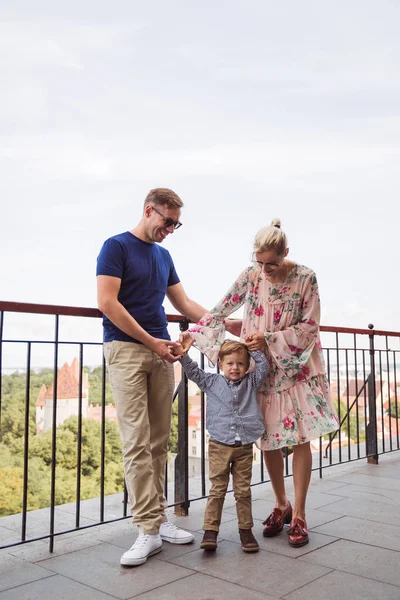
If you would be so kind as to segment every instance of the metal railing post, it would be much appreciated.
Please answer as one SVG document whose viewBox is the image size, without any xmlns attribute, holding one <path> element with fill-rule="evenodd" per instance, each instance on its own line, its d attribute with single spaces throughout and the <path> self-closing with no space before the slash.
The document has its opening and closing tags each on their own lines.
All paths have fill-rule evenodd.
<svg viewBox="0 0 400 600">
<path fill-rule="evenodd" d="M 367 462 L 371 464 L 378 464 L 378 454 L 377 431 L 376 400 L 375 362 L 374 333 L 369 333 L 370 357 L 370 373 L 368 377 L 368 409 L 369 417 L 366 432 Z M 374 326 L 369 323 L 368 327 L 371 331 Z"/>
<path fill-rule="evenodd" d="M 189 443 L 188 436 L 188 380 L 182 368 L 181 383 L 179 387 L 178 398 L 178 451 L 175 460 L 174 478 L 175 484 L 175 513 L 182 516 L 188 515 L 190 503 L 189 500 L 189 480 L 188 447 Z M 190 322 L 186 319 L 179 323 L 180 331 L 187 331 Z"/>
</svg>

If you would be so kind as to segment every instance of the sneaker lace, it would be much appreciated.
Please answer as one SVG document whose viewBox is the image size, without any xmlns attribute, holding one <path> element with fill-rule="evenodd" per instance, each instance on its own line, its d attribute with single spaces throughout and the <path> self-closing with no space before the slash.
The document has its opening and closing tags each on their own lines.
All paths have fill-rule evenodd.
<svg viewBox="0 0 400 600">
<path fill-rule="evenodd" d="M 165 528 L 170 529 L 172 531 L 177 531 L 179 528 L 172 523 L 168 521 L 166 522 L 164 522 L 162 526 Z"/>
<path fill-rule="evenodd" d="M 139 549 L 141 548 L 148 542 L 149 536 L 148 534 L 142 534 L 144 535 L 139 535 L 135 542 L 130 549 L 130 550 Z"/>
</svg>

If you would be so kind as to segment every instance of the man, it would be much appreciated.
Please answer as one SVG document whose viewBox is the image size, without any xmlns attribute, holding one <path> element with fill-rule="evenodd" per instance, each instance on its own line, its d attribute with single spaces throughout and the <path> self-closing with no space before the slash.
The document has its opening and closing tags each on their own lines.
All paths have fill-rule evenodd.
<svg viewBox="0 0 400 600">
<path fill-rule="evenodd" d="M 125 479 L 134 523 L 138 526 L 139 536 L 131 548 L 121 556 L 121 564 L 131 566 L 141 565 L 150 556 L 162 550 L 162 540 L 177 544 L 192 543 L 193 535 L 176 527 L 167 520 L 165 513 L 164 478 L 171 419 L 172 399 L 174 385 L 173 364 L 178 358 L 173 351 L 180 345 L 170 341 L 165 313 L 162 304 L 166 295 L 177 311 L 196 323 L 207 310 L 188 298 L 176 272 L 169 252 L 158 244 L 182 225 L 179 221 L 183 202 L 171 189 L 159 188 L 150 191 L 145 200 L 141 221 L 134 229 L 112 237 L 104 243 L 97 260 L 98 305 L 103 314 L 104 338 L 104 352 L 116 406 L 123 449 Z"/>
</svg>

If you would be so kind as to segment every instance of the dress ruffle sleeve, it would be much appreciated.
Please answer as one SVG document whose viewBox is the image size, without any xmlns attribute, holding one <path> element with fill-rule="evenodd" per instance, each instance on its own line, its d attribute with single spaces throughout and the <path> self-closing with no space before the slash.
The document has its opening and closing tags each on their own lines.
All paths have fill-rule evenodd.
<svg viewBox="0 0 400 600">
<path fill-rule="evenodd" d="M 254 270 L 250 267 L 241 273 L 235 282 L 217 305 L 200 319 L 197 324 L 192 327 L 188 330 L 194 342 L 194 344 L 202 353 L 206 355 L 213 367 L 217 363 L 220 348 L 225 338 L 225 327 L 224 320 L 231 314 L 243 305 L 246 300 L 247 290 L 250 279 L 250 273 Z"/>
<path fill-rule="evenodd" d="M 304 290 L 302 296 L 301 313 L 299 322 L 285 329 L 272 332 L 266 332 L 265 337 L 270 355 L 279 369 L 283 372 L 284 378 L 299 381 L 306 379 L 310 373 L 310 369 L 307 365 L 315 345 L 318 341 L 320 314 L 320 301 L 317 282 L 315 274 L 312 271 L 304 283 Z"/>
</svg>

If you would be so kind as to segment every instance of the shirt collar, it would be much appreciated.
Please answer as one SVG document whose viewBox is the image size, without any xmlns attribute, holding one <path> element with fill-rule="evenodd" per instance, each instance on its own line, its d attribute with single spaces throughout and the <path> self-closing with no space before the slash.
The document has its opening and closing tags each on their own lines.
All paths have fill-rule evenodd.
<svg viewBox="0 0 400 600">
<path fill-rule="evenodd" d="M 232 381 L 228 379 L 228 378 L 223 375 L 223 376 L 228 384 L 229 385 L 238 385 L 242 382 L 244 378 L 241 379 L 237 381 Z"/>
</svg>

